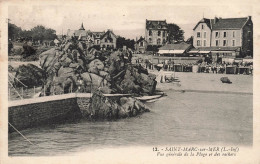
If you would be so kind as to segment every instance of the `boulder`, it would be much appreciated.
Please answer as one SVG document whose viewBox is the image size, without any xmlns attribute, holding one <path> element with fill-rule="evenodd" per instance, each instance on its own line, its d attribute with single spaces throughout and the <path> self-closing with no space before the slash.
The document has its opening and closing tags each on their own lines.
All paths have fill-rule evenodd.
<svg viewBox="0 0 260 164">
<path fill-rule="evenodd" d="M 27 86 L 30 87 L 36 86 L 40 86 L 44 83 L 45 75 L 44 71 L 40 68 L 32 64 L 27 64 L 29 65 L 22 65 L 17 68 L 16 73 L 15 75 L 16 79 L 14 79 L 14 85 L 20 87 L 24 86 L 19 82 L 21 82 Z"/>
<path fill-rule="evenodd" d="M 97 75 L 99 74 L 99 71 L 97 67 L 90 67 L 88 70 L 89 73 L 93 73 Z"/>
<path fill-rule="evenodd" d="M 99 75 L 104 78 L 108 76 L 110 74 L 107 72 L 103 71 L 99 71 Z"/>
<path fill-rule="evenodd" d="M 51 49 L 50 49 L 44 52 L 39 55 L 40 65 L 43 70 L 47 71 L 48 68 L 52 66 L 55 62 L 53 61 L 56 61 L 57 57 L 56 55 L 58 54 L 56 52 L 58 51 L 54 48 L 53 48 Z"/>
<path fill-rule="evenodd" d="M 84 72 L 86 73 L 82 73 L 81 76 L 82 77 L 84 82 L 86 83 L 87 87 L 91 87 L 93 91 L 94 90 L 98 88 L 101 87 L 103 87 L 108 86 L 109 88 L 109 83 L 106 81 L 108 80 L 106 80 L 100 76 L 92 73 Z"/>
<path fill-rule="evenodd" d="M 35 54 L 36 50 L 30 45 L 26 43 L 25 42 L 23 46 L 23 50 L 22 54 L 24 58 L 28 56 L 30 56 L 34 54 Z"/>
<path fill-rule="evenodd" d="M 90 62 L 88 67 L 90 68 L 95 67 L 100 71 L 104 69 L 104 64 L 98 59 L 94 59 L 94 60 Z"/>
</svg>

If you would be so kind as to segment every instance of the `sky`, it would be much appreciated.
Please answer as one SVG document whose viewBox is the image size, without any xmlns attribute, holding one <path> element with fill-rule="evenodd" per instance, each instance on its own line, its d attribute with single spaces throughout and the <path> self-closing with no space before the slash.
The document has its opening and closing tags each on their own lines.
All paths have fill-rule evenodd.
<svg viewBox="0 0 260 164">
<path fill-rule="evenodd" d="M 56 30 L 56 34 L 66 34 L 68 29 L 75 30 L 80 29 L 82 21 L 86 30 L 97 31 L 104 31 L 110 28 L 117 35 L 132 39 L 136 39 L 136 37 L 144 36 L 146 19 L 151 20 L 165 20 L 169 23 L 174 23 L 180 26 L 184 31 L 185 40 L 192 36 L 193 29 L 197 22 L 203 18 L 214 18 L 215 16 L 224 18 L 239 17 L 246 17 L 253 14 L 251 6 L 243 5 L 232 6 L 230 5 L 225 6 L 217 5 L 205 6 L 207 5 L 178 5 L 165 3 L 161 3 L 158 0 L 156 3 L 142 3 L 138 1 L 132 1 L 135 3 L 123 3 L 123 1 L 115 1 L 116 3 L 112 1 L 91 1 L 85 2 L 79 1 L 75 1 L 75 3 L 54 4 L 42 4 L 24 5 L 22 4 L 9 6 L 8 10 L 8 14 L 10 21 L 23 29 L 28 30 L 38 25 L 43 25 L 49 28 Z M 149 1 L 141 1 L 145 2 Z"/>
</svg>

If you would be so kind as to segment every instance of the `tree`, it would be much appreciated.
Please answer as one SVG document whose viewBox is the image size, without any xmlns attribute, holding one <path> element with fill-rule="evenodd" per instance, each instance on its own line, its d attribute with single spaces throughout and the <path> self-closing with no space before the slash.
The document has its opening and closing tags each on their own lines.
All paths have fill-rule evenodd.
<svg viewBox="0 0 260 164">
<path fill-rule="evenodd" d="M 42 40 L 40 41 L 47 40 L 54 40 L 56 37 L 56 31 L 52 29 L 46 28 L 44 26 L 40 25 L 37 26 L 31 29 L 31 35 L 33 40 Z"/>
<path fill-rule="evenodd" d="M 186 43 L 189 44 L 193 45 L 193 36 L 192 36 L 186 40 Z"/>
<path fill-rule="evenodd" d="M 134 49 L 135 47 L 135 41 L 133 40 L 127 39 L 123 37 L 119 36 L 117 39 L 116 43 L 116 47 L 119 48 L 123 48 L 123 46 L 125 46 L 129 48 Z"/>
<path fill-rule="evenodd" d="M 168 24 L 168 37 L 167 39 L 169 43 L 171 43 L 180 42 L 184 40 L 184 31 L 177 25 L 173 23 L 172 24 Z"/>
<path fill-rule="evenodd" d="M 20 32 L 21 34 L 22 29 L 21 28 L 16 26 L 15 24 L 9 23 L 8 24 L 8 38 L 12 40 L 13 40 L 19 37 Z"/>
</svg>

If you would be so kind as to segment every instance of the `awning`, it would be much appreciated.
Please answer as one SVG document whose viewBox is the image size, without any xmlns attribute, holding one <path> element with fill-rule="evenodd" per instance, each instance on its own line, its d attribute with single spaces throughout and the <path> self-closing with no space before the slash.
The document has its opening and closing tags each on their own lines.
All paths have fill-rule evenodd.
<svg viewBox="0 0 260 164">
<path fill-rule="evenodd" d="M 169 50 L 159 50 L 158 54 L 159 53 L 160 54 L 164 54 L 169 53 Z"/>
<path fill-rule="evenodd" d="M 198 50 L 193 50 L 191 51 L 187 52 L 189 53 L 198 53 L 200 51 Z"/>
<path fill-rule="evenodd" d="M 169 50 L 169 53 L 174 54 L 180 54 L 184 53 L 185 50 Z"/>
<path fill-rule="evenodd" d="M 231 53 L 236 51 L 212 51 L 210 52 L 217 53 Z"/>
<path fill-rule="evenodd" d="M 161 54 L 181 54 L 185 52 L 185 50 L 159 50 L 158 53 Z"/>
<path fill-rule="evenodd" d="M 199 51 L 199 53 L 210 53 L 210 51 Z M 212 52 L 212 51 L 211 50 L 211 52 Z"/>
</svg>

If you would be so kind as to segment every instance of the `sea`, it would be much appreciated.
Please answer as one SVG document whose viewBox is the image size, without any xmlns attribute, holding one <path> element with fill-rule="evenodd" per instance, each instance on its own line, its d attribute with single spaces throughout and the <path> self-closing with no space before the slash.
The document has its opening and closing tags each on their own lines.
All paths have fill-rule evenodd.
<svg viewBox="0 0 260 164">
<path fill-rule="evenodd" d="M 144 113 L 138 116 L 114 121 L 90 121 L 83 119 L 60 124 L 56 124 L 23 130 L 20 132 L 34 144 L 31 144 L 19 134 L 15 132 L 8 135 L 8 152 L 9 156 L 53 156 L 75 154 L 87 151 L 108 148 L 117 148 L 131 146 L 144 146 L 167 145 L 171 146 L 176 145 L 213 145 L 218 146 L 223 145 L 246 146 L 252 147 L 253 143 L 253 94 L 235 94 L 188 92 L 176 92 L 169 90 L 165 92 L 168 95 L 152 102 L 147 102 L 146 105 L 150 108 L 150 112 Z"/>
</svg>

